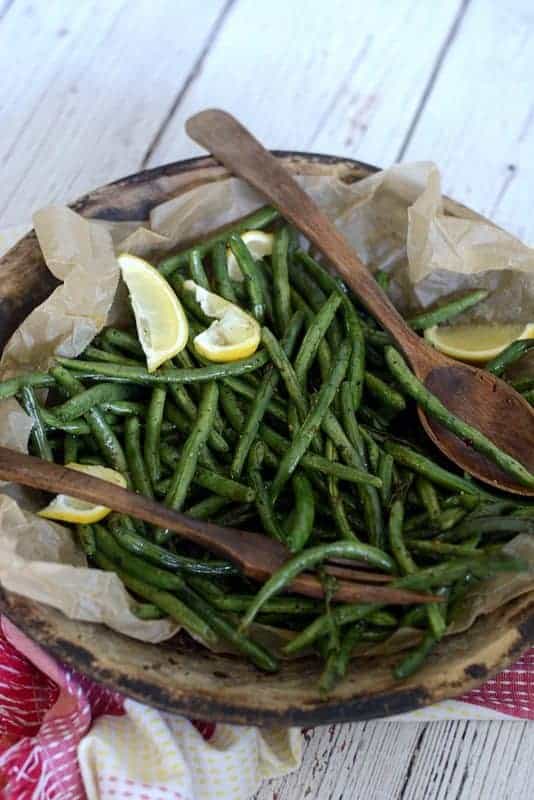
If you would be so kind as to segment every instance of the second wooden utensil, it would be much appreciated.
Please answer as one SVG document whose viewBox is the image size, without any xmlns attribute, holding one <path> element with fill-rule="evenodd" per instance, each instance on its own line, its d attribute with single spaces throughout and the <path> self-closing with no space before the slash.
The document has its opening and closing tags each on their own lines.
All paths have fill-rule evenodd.
<svg viewBox="0 0 534 800">
<path fill-rule="evenodd" d="M 450 411 L 481 432 L 499 448 L 534 473 L 534 411 L 524 398 L 505 383 L 489 373 L 451 360 L 429 346 L 404 321 L 358 256 L 335 227 L 276 158 L 263 147 L 242 124 L 224 111 L 211 109 L 199 113 L 187 121 L 186 130 L 191 137 L 214 155 L 222 164 L 256 188 L 323 253 L 366 307 L 391 335 L 405 355 L 418 378 L 435 394 Z M 420 418 L 430 438 L 452 461 L 472 475 L 500 489 L 526 495 L 534 495 L 534 479 L 531 487 L 519 484 L 498 466 L 420 410 Z"/>
</svg>

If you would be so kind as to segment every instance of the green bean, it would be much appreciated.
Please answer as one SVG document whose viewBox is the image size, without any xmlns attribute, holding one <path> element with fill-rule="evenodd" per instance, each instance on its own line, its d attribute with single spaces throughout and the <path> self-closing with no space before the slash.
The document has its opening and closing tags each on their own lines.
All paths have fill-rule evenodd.
<svg viewBox="0 0 534 800">
<path fill-rule="evenodd" d="M 47 437 L 45 426 L 42 419 L 37 401 L 32 387 L 28 385 L 23 385 L 20 393 L 22 404 L 26 413 L 32 419 L 31 441 L 35 450 L 40 458 L 50 461 L 54 460 L 51 447 Z"/>
<path fill-rule="evenodd" d="M 162 275 L 167 276 L 171 274 L 177 269 L 187 264 L 191 250 L 195 248 L 202 257 L 208 253 L 219 243 L 225 243 L 231 233 L 242 233 L 248 230 L 265 228 L 277 219 L 279 215 L 277 211 L 270 206 L 264 206 L 245 217 L 241 220 L 232 224 L 213 234 L 197 245 L 193 248 L 188 249 L 165 259 L 157 266 Z"/>
<path fill-rule="evenodd" d="M 207 621 L 212 629 L 225 640 L 229 642 L 240 652 L 251 660 L 257 666 L 264 671 L 275 672 L 278 668 L 278 661 L 262 646 L 246 636 L 223 617 L 216 612 L 212 605 L 202 598 L 195 592 L 187 587 L 187 591 L 183 593 L 183 598 L 196 613 Z"/>
<path fill-rule="evenodd" d="M 498 572 L 515 571 L 521 571 L 525 569 L 525 563 L 519 559 L 498 555 L 487 555 L 481 558 L 479 555 L 454 559 L 434 566 L 421 569 L 418 572 L 395 580 L 389 585 L 396 588 L 402 588 L 425 591 L 435 586 L 442 586 L 449 585 L 463 578 L 469 571 L 478 577 L 486 577 Z"/>
<path fill-rule="evenodd" d="M 401 619 L 400 626 L 401 628 L 408 627 L 425 627 L 427 619 L 426 605 L 418 605 L 415 606 L 405 613 Z"/>
<path fill-rule="evenodd" d="M 60 405 L 53 406 L 52 413 L 61 421 L 72 421 L 82 416 L 88 411 L 104 402 L 115 400 L 124 400 L 131 397 L 131 388 L 124 386 L 111 383 L 100 383 L 72 397 Z"/>
<path fill-rule="evenodd" d="M 254 595 L 236 594 L 227 594 L 218 587 L 213 581 L 197 576 L 190 576 L 187 581 L 198 592 L 211 602 L 213 606 L 219 610 L 236 613 L 241 613 L 246 611 L 254 600 Z M 322 607 L 318 602 L 304 597 L 276 597 L 268 601 L 263 608 L 263 613 L 274 614 L 284 614 L 294 616 L 308 615 L 316 612 Z"/>
<path fill-rule="evenodd" d="M 166 388 L 156 386 L 152 391 L 151 397 L 147 412 L 144 442 L 144 459 L 148 475 L 151 483 L 155 485 L 160 478 L 161 472 L 161 466 L 159 453 L 161 430 L 167 394 Z"/>
<path fill-rule="evenodd" d="M 313 270 L 314 260 L 306 253 L 300 251 L 297 258 L 306 269 L 296 268 L 294 263 L 291 264 L 290 275 L 290 281 L 294 285 L 316 313 L 319 312 L 327 300 L 325 292 L 318 284 L 315 274 L 310 274 Z M 342 336 L 340 327 L 338 322 L 334 317 L 327 333 L 327 337 L 331 347 L 336 351 L 340 344 Z M 333 289 L 328 289 L 328 294 Z"/>
<path fill-rule="evenodd" d="M 78 524 L 76 527 L 76 532 L 79 543 L 86 556 L 93 557 L 96 551 L 95 533 L 92 525 L 82 525 Z"/>
<path fill-rule="evenodd" d="M 23 375 L 2 381 L 0 381 L 0 401 L 15 396 L 21 391 L 24 386 L 28 386 L 36 388 L 47 388 L 54 385 L 54 377 L 47 373 L 36 372 Z"/>
<path fill-rule="evenodd" d="M 166 617 L 166 614 L 162 610 L 152 603 L 141 603 L 137 602 L 132 605 L 131 610 L 135 616 L 142 620 L 157 620 Z"/>
<path fill-rule="evenodd" d="M 74 436 L 70 434 L 67 434 L 64 439 L 64 464 L 76 463 L 78 454 L 79 440 Z"/>
<path fill-rule="evenodd" d="M 286 522 L 286 539 L 291 552 L 298 552 L 303 549 L 312 533 L 315 516 L 315 497 L 311 483 L 303 473 L 297 472 L 292 476 L 292 483 L 294 502 L 293 509 Z"/>
<path fill-rule="evenodd" d="M 43 423 L 48 430 L 55 431 L 60 431 L 75 436 L 90 435 L 91 431 L 88 425 L 85 421 L 79 419 L 71 422 L 63 422 L 55 417 L 53 411 L 43 407 L 39 407 L 40 415 Z"/>
<path fill-rule="evenodd" d="M 301 344 L 299 351 L 295 359 L 295 373 L 300 384 L 304 386 L 305 384 L 308 372 L 317 354 L 321 344 L 341 302 L 341 297 L 337 294 L 331 294 L 326 302 L 315 316 L 310 324 Z"/>
<path fill-rule="evenodd" d="M 353 389 L 356 393 L 361 392 L 361 382 L 363 378 L 363 371 L 365 352 L 362 329 L 357 315 L 344 283 L 339 277 L 332 274 L 323 266 L 316 261 L 306 252 L 300 250 L 295 253 L 296 260 L 300 262 L 312 276 L 313 280 L 325 294 L 338 293 L 344 302 L 345 323 L 348 337 L 352 340 L 356 350 L 355 354 L 360 363 L 356 370 L 357 375 L 354 376 L 360 384 L 360 389 L 353 385 Z M 319 311 L 321 306 L 320 302 L 321 296 L 315 293 L 313 287 L 313 282 L 300 279 L 301 290 L 305 290 L 306 297 L 311 289 L 315 311 Z M 352 368 L 349 368 L 349 381 L 353 382 Z M 336 321 L 333 326 L 338 326 Z"/>
<path fill-rule="evenodd" d="M 133 554 L 121 546 L 114 535 L 100 525 L 94 525 L 97 549 L 112 560 L 119 570 L 123 570 L 131 576 L 159 589 L 179 594 L 185 587 L 185 581 L 181 575 L 158 566 L 148 563 L 145 559 Z"/>
<path fill-rule="evenodd" d="M 367 466 L 367 461 L 366 450 L 362 434 L 356 419 L 356 415 L 354 411 L 354 406 L 352 388 L 350 382 L 347 380 L 341 385 L 340 394 L 341 415 L 344 431 L 351 444 L 358 453 L 364 466 Z"/>
<path fill-rule="evenodd" d="M 115 434 L 105 420 L 103 415 L 96 407 L 85 412 L 84 417 L 102 454 L 110 466 L 120 472 L 127 475 L 127 461 L 120 443 Z M 55 381 L 70 395 L 81 394 L 84 390 L 84 386 L 67 370 L 62 367 L 54 367 L 50 371 Z"/>
<path fill-rule="evenodd" d="M 197 467 L 199 453 L 206 444 L 218 401 L 218 387 L 214 381 L 206 385 L 201 400 L 198 419 L 195 423 L 187 440 L 184 445 L 177 465 L 171 480 L 171 485 L 165 498 L 165 504 L 176 511 L 181 509 Z"/>
<path fill-rule="evenodd" d="M 192 506 L 191 506 L 183 511 L 186 515 L 196 519 L 210 519 L 216 515 L 219 511 L 227 506 L 232 501 L 227 498 L 218 496 L 214 494 L 207 497 Z"/>
<path fill-rule="evenodd" d="M 393 670 L 395 678 L 399 680 L 403 680 L 410 676 L 420 668 L 432 649 L 433 649 L 438 640 L 432 632 L 427 632 L 419 645 L 408 653 L 398 665 Z"/>
<path fill-rule="evenodd" d="M 141 363 L 137 360 L 130 358 L 119 353 L 112 352 L 92 346 L 88 346 L 83 353 L 83 357 L 88 360 L 101 361 L 111 363 L 124 364 L 137 366 Z"/>
<path fill-rule="evenodd" d="M 384 530 L 380 498 L 376 488 L 381 488 L 381 482 L 379 478 L 380 484 L 358 486 L 358 492 L 363 509 L 365 522 L 371 544 L 380 547 L 383 541 Z M 323 430 L 330 437 L 342 459 L 351 466 L 361 469 L 363 464 L 362 458 L 349 440 L 333 414 L 327 414 L 323 422 Z"/>
<path fill-rule="evenodd" d="M 277 540 L 283 542 L 285 541 L 285 536 L 281 529 L 275 514 L 273 506 L 270 497 L 260 470 L 264 456 L 264 444 L 260 441 L 256 441 L 250 449 L 248 460 L 248 473 L 249 481 L 255 493 L 255 498 L 256 508 L 264 530 L 268 535 Z"/>
<path fill-rule="evenodd" d="M 481 289 L 470 292 L 458 299 L 445 304 L 437 309 L 423 313 L 408 320 L 408 324 L 415 330 L 425 330 L 431 327 L 448 321 L 482 301 L 489 296 L 489 291 Z"/>
<path fill-rule="evenodd" d="M 440 467 L 429 459 L 405 446 L 392 441 L 383 443 L 384 449 L 393 457 L 395 462 L 427 478 L 430 482 L 449 490 L 472 495 L 487 495 L 484 491 L 469 481 Z"/>
<path fill-rule="evenodd" d="M 356 559 L 388 572 L 394 571 L 394 563 L 389 555 L 375 547 L 358 542 L 339 541 L 333 543 L 312 547 L 299 554 L 294 556 L 270 577 L 257 594 L 255 600 L 242 620 L 241 627 L 244 628 L 250 625 L 266 600 L 279 593 L 292 582 L 294 578 L 302 572 L 310 569 L 329 558 L 343 558 Z"/>
<path fill-rule="evenodd" d="M 235 452 L 230 471 L 233 477 L 238 477 L 241 473 L 249 451 L 256 436 L 262 419 L 270 403 L 279 379 L 279 373 L 271 366 L 266 372 L 256 394 L 254 401 L 251 406 L 245 423 L 241 428 L 239 441 Z M 286 335 L 282 343 L 281 348 L 286 355 L 291 355 L 303 322 L 303 316 L 301 312 L 296 312 L 291 319 Z"/>
<path fill-rule="evenodd" d="M 196 284 L 209 291 L 210 291 L 210 285 L 204 268 L 199 250 L 194 249 L 190 252 L 189 259 L 189 266 L 191 278 Z"/>
<path fill-rule="evenodd" d="M 394 460 L 390 454 L 381 452 L 379 458 L 377 475 L 382 482 L 382 486 L 380 490 L 380 496 L 383 504 L 386 508 L 390 501 L 392 492 Z"/>
<path fill-rule="evenodd" d="M 108 412 L 117 416 L 140 416 L 144 417 L 146 413 L 146 408 L 145 403 L 133 401 L 108 401 L 100 404 L 100 409 L 105 412 Z"/>
<path fill-rule="evenodd" d="M 521 339 L 513 342 L 494 358 L 485 365 L 485 369 L 493 374 L 500 376 L 510 366 L 518 360 L 527 352 L 534 347 L 534 340 L 530 339 Z"/>
<path fill-rule="evenodd" d="M 364 377 L 365 387 L 379 403 L 383 405 L 395 413 L 403 411 L 406 407 L 406 403 L 403 396 L 391 386 L 377 376 L 366 370 Z"/>
<path fill-rule="evenodd" d="M 382 290 L 386 293 L 388 292 L 390 281 L 390 275 L 382 269 L 379 269 L 375 274 L 375 279 L 378 284 Z"/>
<path fill-rule="evenodd" d="M 467 515 L 467 509 L 460 507 L 451 507 L 444 510 L 434 520 L 430 520 L 428 512 L 416 516 L 407 521 L 405 527 L 405 531 L 409 536 L 410 539 L 421 539 L 431 538 L 442 532 L 449 530 L 458 524 Z"/>
<path fill-rule="evenodd" d="M 171 570 L 189 574 L 196 574 L 210 576 L 230 576 L 235 575 L 239 572 L 235 566 L 227 562 L 215 561 L 202 561 L 179 555 L 150 541 L 135 532 L 131 521 L 126 517 L 114 514 L 109 519 L 109 526 L 113 534 L 121 546 L 130 553 L 137 555 L 158 566 Z"/>
<path fill-rule="evenodd" d="M 116 566 L 115 562 L 100 550 L 101 541 L 99 537 L 98 542 L 99 548 L 95 554 L 94 559 L 98 566 L 102 569 L 116 573 L 126 588 L 150 603 L 158 607 L 192 634 L 199 636 L 207 646 L 216 646 L 218 638 L 214 633 L 211 626 L 173 594 L 150 585 L 143 580 L 133 576 Z"/>
<path fill-rule="evenodd" d="M 352 651 L 358 642 L 362 640 L 365 627 L 364 623 L 355 623 L 343 637 L 339 650 L 330 654 L 327 661 L 319 682 L 319 691 L 323 694 L 328 694 L 346 673 Z"/>
<path fill-rule="evenodd" d="M 300 462 L 302 467 L 341 479 L 352 483 L 369 485 L 378 488 L 382 487 L 380 478 L 373 476 L 363 469 L 345 465 L 338 462 L 332 462 L 325 458 L 312 453 L 305 453 Z M 259 429 L 260 438 L 278 454 L 284 454 L 291 443 L 263 422 Z"/>
<path fill-rule="evenodd" d="M 452 544 L 438 540 L 425 541 L 409 540 L 407 545 L 411 551 L 424 555 L 437 556 L 461 557 L 466 556 L 478 556 L 483 557 L 486 553 L 482 550 L 477 550 L 472 546 Z"/>
<path fill-rule="evenodd" d="M 534 475 L 529 472 L 526 467 L 511 456 L 498 448 L 480 431 L 452 414 L 435 395 L 431 394 L 410 370 L 401 355 L 393 347 L 388 347 L 385 352 L 387 364 L 390 370 L 405 391 L 430 415 L 463 440 L 468 441 L 473 448 L 487 457 L 524 486 L 534 486 Z"/>
<path fill-rule="evenodd" d="M 100 335 L 103 341 L 113 346 L 137 356 L 144 358 L 144 351 L 139 341 L 135 335 L 128 332 L 109 327 L 108 326 Z"/>
<path fill-rule="evenodd" d="M 508 516 L 508 517 L 481 517 L 468 518 L 451 529 L 440 535 L 440 540 L 455 542 L 460 541 L 474 534 L 499 533 L 505 533 L 517 535 L 521 533 L 534 534 L 534 519 Z"/>
<path fill-rule="evenodd" d="M 292 655 L 305 648 L 310 646 L 327 632 L 330 622 L 326 614 L 324 614 L 318 617 L 282 648 L 286 655 Z M 380 609 L 380 605 L 376 604 L 344 604 L 335 607 L 331 613 L 335 623 L 339 626 L 367 619 L 376 611 Z"/>
<path fill-rule="evenodd" d="M 291 315 L 290 292 L 288 268 L 288 253 L 290 234 L 288 226 L 284 226 L 275 232 L 272 255 L 273 295 L 274 303 L 275 319 L 277 330 L 280 336 L 284 334 L 289 323 Z"/>
<path fill-rule="evenodd" d="M 83 454 L 78 456 L 77 463 L 86 465 L 97 466 L 104 466 L 106 465 L 101 456 L 94 456 Z"/>
<path fill-rule="evenodd" d="M 317 352 L 317 360 L 322 381 L 326 380 L 331 368 L 331 359 L 330 348 L 326 340 L 324 339 L 320 341 Z M 316 317 L 317 316 L 307 303 L 295 289 L 291 287 L 291 294 L 290 294 L 292 306 L 303 313 L 305 317 L 305 324 L 309 327 L 313 324 Z"/>
<path fill-rule="evenodd" d="M 219 394 L 221 406 L 232 429 L 237 433 L 241 433 L 245 425 L 245 416 L 233 391 L 223 382 L 219 387 Z M 272 367 L 268 367 L 267 371 L 272 370 Z"/>
<path fill-rule="evenodd" d="M 193 483 L 221 497 L 223 497 L 236 503 L 250 503 L 254 502 L 255 496 L 254 489 L 251 487 L 233 480 L 209 469 L 197 466 L 195 474 L 193 478 Z M 158 482 L 158 489 L 168 492 L 173 478 L 169 478 Z"/>
<path fill-rule="evenodd" d="M 105 377 L 111 381 L 131 383 L 144 385 L 205 382 L 235 376 L 240 376 L 258 370 L 268 362 L 268 354 L 264 351 L 259 351 L 253 356 L 229 363 L 213 364 L 209 366 L 190 369 L 167 368 L 151 373 L 144 368 L 85 361 L 58 357 L 56 361 L 63 366 L 74 371 L 83 373 L 85 377 L 91 377 L 96 380 Z"/>
<path fill-rule="evenodd" d="M 271 488 L 271 496 L 275 501 L 281 490 L 296 468 L 303 455 L 309 447 L 327 412 L 346 373 L 350 354 L 350 343 L 346 340 L 342 345 L 337 355 L 336 361 L 328 380 L 313 399 L 310 410 L 295 437 L 289 449 L 282 458 Z"/>
<path fill-rule="evenodd" d="M 530 390 L 534 389 L 534 376 L 526 376 L 510 381 L 511 386 L 519 392 L 523 394 Z M 1 393 L 0 398 L 1 400 Z"/>
<path fill-rule="evenodd" d="M 237 394 L 244 397 L 249 400 L 255 400 L 257 395 L 258 389 L 248 384 L 244 381 L 238 378 L 229 377 L 224 379 L 225 384 Z M 268 404 L 265 412 L 270 414 L 275 418 L 285 423 L 287 419 L 287 415 L 286 408 L 279 401 L 272 399 Z"/>
<path fill-rule="evenodd" d="M 188 435 L 192 426 L 192 422 L 196 417 L 198 412 L 195 405 L 195 414 L 193 418 L 188 417 L 170 402 L 166 401 L 164 413 L 169 422 L 176 426 L 177 430 L 181 433 Z M 212 429 L 208 436 L 208 444 L 211 449 L 218 453 L 225 453 L 229 451 L 230 447 L 222 435 L 217 430 Z M 169 384 L 169 389 L 172 387 Z"/>
<path fill-rule="evenodd" d="M 224 242 L 220 241 L 214 245 L 212 256 L 212 265 L 217 293 L 225 299 L 232 303 L 237 304 L 237 297 L 228 273 L 226 249 Z"/>
<path fill-rule="evenodd" d="M 255 497 L 254 490 L 248 486 L 228 478 L 212 469 L 197 465 L 195 473 L 192 480 L 196 484 L 213 493 L 237 502 L 242 502 L 246 503 L 253 502 Z M 160 452 L 162 460 L 174 471 L 179 463 L 182 454 L 167 445 L 162 445 Z M 201 451 L 198 456 L 198 463 L 205 462 L 205 451 Z M 167 487 L 169 489 L 173 478 L 170 478 Z"/>
<path fill-rule="evenodd" d="M 367 453 L 367 458 L 370 468 L 373 473 L 377 473 L 380 459 L 380 449 L 373 438 L 365 429 L 361 428 L 361 437 L 365 442 Z"/>
<path fill-rule="evenodd" d="M 347 377 L 351 390 L 353 411 L 357 412 L 360 406 L 363 393 L 365 374 L 365 363 L 366 353 L 365 340 L 362 327 L 357 314 L 349 298 L 344 296 L 344 312 L 347 334 L 352 343 L 352 352 Z"/>
<path fill-rule="evenodd" d="M 348 541 L 359 541 L 352 528 L 347 517 L 342 496 L 339 490 L 337 479 L 333 476 L 329 475 L 327 483 L 330 507 L 332 515 L 338 531 L 341 538 Z M 325 455 L 329 460 L 334 461 L 335 457 L 335 449 L 331 440 L 328 438 L 325 447 Z"/>
<path fill-rule="evenodd" d="M 284 383 L 287 393 L 292 401 L 295 405 L 301 418 L 304 419 L 308 411 L 308 404 L 301 385 L 289 360 L 281 344 L 267 327 L 262 327 L 262 342 L 269 354 Z"/>
<path fill-rule="evenodd" d="M 217 523 L 224 527 L 230 527 L 239 528 L 251 520 L 256 518 L 256 506 L 251 504 L 250 504 L 232 508 L 217 517 Z"/>
<path fill-rule="evenodd" d="M 135 490 L 146 497 L 153 498 L 154 496 L 151 480 L 142 455 L 140 439 L 140 421 L 138 417 L 133 416 L 126 419 L 125 426 L 125 447 L 129 470 Z"/>
<path fill-rule="evenodd" d="M 388 527 L 390 548 L 402 574 L 411 574 L 416 572 L 417 568 L 405 544 L 403 537 L 404 507 L 402 500 L 395 500 L 391 507 Z"/>
<path fill-rule="evenodd" d="M 389 536 L 390 548 L 399 566 L 401 573 L 405 575 L 410 575 L 417 572 L 417 566 L 413 560 L 405 543 L 403 535 L 404 507 L 402 500 L 396 500 L 391 507 L 389 522 Z M 430 627 L 434 636 L 438 638 L 444 634 L 445 630 L 445 621 L 440 609 L 439 604 L 433 603 L 427 606 L 426 613 Z"/>
<path fill-rule="evenodd" d="M 162 441 L 160 448 L 160 459 L 173 473 L 180 456 L 180 450 L 172 445 L 169 441 Z M 198 463 L 207 469 L 211 471 L 223 474 L 225 470 L 215 459 L 207 447 L 205 447 L 199 452 Z M 186 435 L 188 436 L 191 431 L 192 425 L 188 425 Z"/>
<path fill-rule="evenodd" d="M 423 476 L 418 476 L 415 482 L 416 491 L 428 515 L 429 520 L 433 525 L 439 519 L 441 512 L 438 495 L 432 483 Z"/>
<path fill-rule="evenodd" d="M 251 304 L 254 317 L 262 324 L 265 314 L 265 300 L 259 276 L 259 269 L 248 248 L 241 237 L 237 233 L 233 233 L 228 240 L 228 244 L 236 259 L 240 269 L 243 274 Z"/>
</svg>

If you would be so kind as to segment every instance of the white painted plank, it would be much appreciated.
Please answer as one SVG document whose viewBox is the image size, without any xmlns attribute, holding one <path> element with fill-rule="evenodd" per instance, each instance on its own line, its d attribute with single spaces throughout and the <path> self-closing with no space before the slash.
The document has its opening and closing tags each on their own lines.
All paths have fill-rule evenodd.
<svg viewBox="0 0 534 800">
<path fill-rule="evenodd" d="M 300 770 L 284 779 L 266 783 L 257 794 L 255 800 L 328 800 L 336 798 L 374 800 L 379 797 L 393 800 L 397 797 L 412 755 L 425 728 L 424 724 L 410 724 L 376 723 L 371 722 L 325 727 L 309 731 L 306 735 L 307 742 Z"/>
<path fill-rule="evenodd" d="M 237 114 L 269 147 L 317 151 L 351 156 L 385 165 L 394 160 L 424 91 L 433 67 L 461 8 L 460 0 L 444 0 L 438 3 L 422 3 L 417 0 L 377 0 L 371 3 L 338 0 L 315 2 L 272 0 L 268 3 L 258 3 L 254 0 L 240 0 L 229 14 L 201 69 L 187 90 L 150 160 L 152 165 L 200 153 L 200 149 L 188 139 L 184 131 L 184 120 L 203 107 L 218 106 Z"/>
<path fill-rule="evenodd" d="M 150 143 L 169 111 L 207 41 L 226 0 L 204 0 L 200 15 L 196 0 L 136 0 L 135 4 L 122 0 L 98 0 L 70 3 L 59 0 L 39 0 L 35 3 L 14 2 L 0 23 L 0 101 L 2 128 L 0 135 L 0 163 L 2 167 L 2 192 L 0 198 L 0 224 L 12 224 L 27 220 L 34 209 L 51 202 L 72 199 L 92 187 L 137 170 Z"/>
<path fill-rule="evenodd" d="M 408 159 L 430 158 L 438 163 L 445 175 L 444 188 L 448 192 L 534 244 L 534 215 L 531 210 L 534 193 L 534 7 L 530 0 L 510 0 L 503 2 L 488 0 L 473 0 L 465 14 L 460 35 L 453 43 L 404 156 Z"/>
</svg>

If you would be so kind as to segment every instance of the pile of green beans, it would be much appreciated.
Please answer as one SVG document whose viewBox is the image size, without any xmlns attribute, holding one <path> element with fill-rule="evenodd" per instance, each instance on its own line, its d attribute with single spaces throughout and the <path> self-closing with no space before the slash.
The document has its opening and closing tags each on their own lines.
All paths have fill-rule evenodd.
<svg viewBox="0 0 534 800">
<path fill-rule="evenodd" d="M 0 383 L 0 400 L 15 396 L 32 419 L 31 452 L 48 460 L 108 466 L 123 473 L 132 489 L 198 519 L 265 533 L 288 546 L 288 562 L 262 586 L 254 586 L 238 569 L 168 532 L 113 512 L 99 524 L 74 526 L 76 538 L 92 565 L 118 574 L 132 597 L 132 611 L 145 620 L 169 616 L 209 647 L 227 643 L 262 670 L 278 670 L 278 657 L 256 641 L 254 623 L 282 629 L 285 656 L 314 651 L 325 661 L 319 689 L 326 694 L 342 679 L 362 642 L 386 642 L 400 627 L 410 627 L 420 642 L 391 664 L 399 681 L 418 669 L 459 612 L 467 587 L 499 572 L 521 570 L 524 564 L 501 553 L 501 546 L 518 534 L 534 534 L 534 508 L 519 499 L 495 495 L 445 462 L 421 434 L 415 413 L 416 403 L 524 484 L 534 486 L 534 476 L 478 432 L 448 412 L 418 381 L 378 324 L 363 310 L 342 281 L 296 244 L 295 232 L 268 206 L 192 247 L 166 258 L 158 267 L 182 301 L 191 328 L 187 348 L 155 372 L 148 372 L 132 315 L 129 330 L 106 327 L 77 359 L 59 358 L 48 372 L 26 374 Z M 194 336 L 210 323 L 183 284 L 189 279 L 239 305 L 258 320 L 262 331 L 258 352 L 240 361 L 210 364 L 196 354 Z M 356 559 L 360 565 L 389 575 L 390 586 L 434 592 L 440 600 L 425 606 L 384 606 L 376 603 L 336 604 L 336 583 L 323 564 L 334 558 Z M 488 296 L 479 289 L 408 320 L 415 331 L 446 322 Z M 303 571 L 316 572 L 326 591 L 322 602 L 290 594 L 289 583 Z M 248 229 L 265 229 L 273 234 L 273 254 L 256 261 L 241 235 Z M 516 342 L 486 367 L 506 380 L 508 368 L 529 349 L 532 343 Z M 233 281 L 226 266 L 229 252 L 237 260 L 244 280 Z M 533 383 L 525 380 L 519 387 L 530 398 Z M 381 271 L 377 281 L 387 292 L 388 276 Z"/>
</svg>

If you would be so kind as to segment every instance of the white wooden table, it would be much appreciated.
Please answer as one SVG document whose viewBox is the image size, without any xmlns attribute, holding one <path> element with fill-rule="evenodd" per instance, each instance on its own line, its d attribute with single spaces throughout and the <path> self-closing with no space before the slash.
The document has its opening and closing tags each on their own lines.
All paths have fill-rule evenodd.
<svg viewBox="0 0 534 800">
<path fill-rule="evenodd" d="M 534 5 L 527 0 L 268 0 L 0 0 L 0 226 L 24 222 L 42 205 L 70 200 L 95 186 L 143 168 L 194 155 L 199 150 L 184 136 L 183 121 L 201 107 L 220 106 L 236 113 L 271 147 L 341 154 L 384 166 L 398 160 L 433 159 L 443 169 L 444 190 L 532 242 L 534 231 Z M 534 725 L 518 722 L 464 722 L 430 723 L 363 723 L 310 731 L 303 766 L 297 774 L 263 787 L 256 800 L 351 798 L 381 799 L 526 798 L 534 791 L 532 756 Z"/>
</svg>

